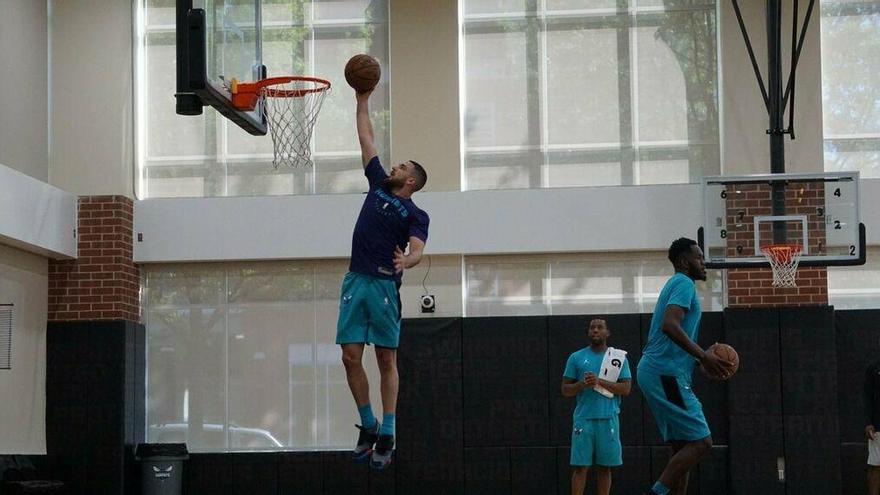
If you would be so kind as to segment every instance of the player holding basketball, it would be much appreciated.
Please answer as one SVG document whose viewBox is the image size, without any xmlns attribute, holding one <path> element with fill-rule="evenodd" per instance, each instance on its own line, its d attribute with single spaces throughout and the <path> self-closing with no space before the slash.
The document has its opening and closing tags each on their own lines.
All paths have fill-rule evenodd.
<svg viewBox="0 0 880 495">
<path fill-rule="evenodd" d="M 428 175 L 419 163 L 408 161 L 392 167 L 390 175 L 385 172 L 378 158 L 367 107 L 372 89 L 357 94 L 356 122 L 365 174 L 369 182 L 369 189 L 354 229 L 350 267 L 342 283 L 336 343 L 341 345 L 347 380 L 361 418 L 360 433 L 353 455 L 358 462 L 370 459 L 371 467 L 382 470 L 390 464 L 394 445 L 398 376 L 396 357 L 400 331 L 400 308 L 399 289 L 403 270 L 416 266 L 420 261 L 428 234 L 429 216 L 412 202 L 411 196 L 425 185 Z M 384 416 L 380 424 L 374 416 L 369 397 L 369 384 L 362 363 L 365 344 L 374 344 L 381 378 L 380 386 Z"/>
<path fill-rule="evenodd" d="M 598 495 L 609 495 L 611 484 L 611 467 L 622 465 L 622 448 L 619 433 L 620 396 L 630 395 L 631 387 L 631 372 L 626 358 L 620 365 L 620 374 L 615 382 L 598 379 L 607 349 L 607 341 L 610 335 L 605 319 L 594 319 L 590 321 L 588 333 L 590 345 L 574 353 L 568 358 L 561 387 L 562 395 L 566 397 L 577 397 L 577 405 L 574 412 L 570 463 L 573 469 L 571 483 L 572 495 L 583 495 L 589 470 L 592 466 L 597 474 Z M 594 389 L 598 385 L 614 395 L 610 398 Z"/>
<path fill-rule="evenodd" d="M 702 251 L 695 241 L 683 237 L 674 241 L 669 248 L 668 257 L 676 272 L 662 289 L 652 317 L 647 343 L 637 369 L 637 380 L 656 421 L 663 440 L 672 446 L 672 455 L 659 479 L 647 493 L 651 495 L 683 495 L 687 492 L 688 473 L 709 451 L 712 445 L 711 434 L 698 399 L 691 389 L 691 380 L 694 364 L 698 361 L 709 376 L 718 379 L 728 379 L 733 364 L 705 351 L 696 344 L 701 314 L 700 302 L 695 290 L 695 280 L 706 281 L 706 270 Z"/>
</svg>

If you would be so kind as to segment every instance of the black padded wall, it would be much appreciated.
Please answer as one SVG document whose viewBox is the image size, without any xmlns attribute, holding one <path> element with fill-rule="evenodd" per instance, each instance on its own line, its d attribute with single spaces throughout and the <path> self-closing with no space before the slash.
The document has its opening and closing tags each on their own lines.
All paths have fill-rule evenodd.
<svg viewBox="0 0 880 495">
<path fill-rule="evenodd" d="M 866 368 L 880 357 L 880 311 L 866 310 L 855 310 L 853 311 L 835 311 L 835 318 L 837 361 L 837 391 L 840 438 L 841 442 L 853 443 L 866 441 L 864 431 L 867 421 L 864 408 L 863 389 Z"/>
<path fill-rule="evenodd" d="M 398 361 L 400 380 L 397 429 L 398 447 L 394 467 L 397 473 L 378 473 L 374 483 L 382 481 L 388 488 L 392 484 L 387 480 L 395 474 L 397 493 L 418 493 L 422 495 L 464 493 L 464 447 L 467 443 L 464 434 L 463 384 L 462 319 L 416 319 L 406 321 L 402 330 Z"/>
<path fill-rule="evenodd" d="M 844 443 L 840 445 L 841 486 L 841 490 L 839 493 L 847 495 L 851 494 L 855 495 L 859 495 L 868 493 L 866 480 L 867 474 L 867 466 L 866 462 L 867 454 L 866 442 L 858 442 L 856 443 Z"/>
<path fill-rule="evenodd" d="M 511 470 L 510 449 L 506 447 L 473 447 L 465 449 L 465 493 L 475 495 L 486 495 L 498 493 L 509 493 L 511 488 Z"/>
<path fill-rule="evenodd" d="M 145 333 L 143 325 L 121 321 L 104 321 L 50 322 L 47 326 L 46 428 L 47 454 L 45 461 L 46 474 L 66 482 L 73 494 L 119 494 L 130 492 L 137 487 L 137 467 L 133 458 L 133 447 L 143 440 L 144 413 Z"/>
<path fill-rule="evenodd" d="M 729 309 L 724 311 L 724 323 L 727 342 L 735 348 L 740 356 L 740 367 L 736 376 L 728 383 L 730 470 L 732 492 L 738 494 L 760 493 L 769 495 L 785 493 L 785 485 L 777 470 L 777 460 L 785 456 L 782 415 L 779 326 L 779 311 L 771 309 L 750 310 L 746 309 Z"/>
<path fill-rule="evenodd" d="M 320 495 L 324 494 L 323 475 L 323 454 L 319 452 L 291 452 L 278 454 L 277 465 L 278 494 Z"/>
<path fill-rule="evenodd" d="M 560 386 L 566 357 L 587 344 L 586 327 L 592 315 L 530 317 L 417 319 L 404 321 L 399 358 L 401 385 L 398 413 L 398 449 L 393 467 L 379 474 L 350 461 L 348 452 L 300 452 L 193 454 L 185 467 L 186 494 L 262 494 L 566 494 L 570 492 L 569 442 L 574 400 L 561 397 Z M 880 311 L 837 311 L 825 307 L 778 310 L 737 310 L 704 314 L 699 341 L 704 347 L 716 341 L 727 341 L 740 352 L 741 369 L 729 383 L 711 382 L 695 371 L 694 386 L 712 430 L 716 447 L 692 474 L 689 495 L 864 493 L 866 448 L 861 390 L 865 366 L 880 355 Z M 49 453 L 40 463 L 50 476 L 68 481 L 76 493 L 137 493 L 136 465 L 129 456 L 143 425 L 144 327 L 123 322 L 50 324 L 47 351 L 47 436 Z M 623 399 L 621 417 L 624 466 L 613 470 L 613 493 L 640 493 L 656 479 L 669 456 L 635 382 L 632 395 Z M 650 315 L 609 315 L 610 344 L 627 350 L 634 375 L 646 339 Z M 779 457 L 785 460 L 784 482 L 776 471 Z"/>
<path fill-rule="evenodd" d="M 829 307 L 812 307 L 784 309 L 780 310 L 782 391 L 784 436 L 786 459 L 786 492 L 791 495 L 798 494 L 806 495 L 836 493 L 840 491 L 840 474 L 838 416 L 837 387 L 837 352 L 835 340 L 833 309 Z"/>
<path fill-rule="evenodd" d="M 549 446 L 548 365 L 547 338 L 548 319 L 544 317 L 501 317 L 497 318 L 468 318 L 463 320 L 462 331 L 464 437 L 465 447 L 517 446 Z"/>
<path fill-rule="evenodd" d="M 866 368 L 880 357 L 880 310 L 851 310 L 847 311 L 834 311 L 836 339 L 838 425 L 840 442 L 841 494 L 857 494 L 866 493 L 866 473 L 867 445 L 864 431 L 868 420 L 865 415 L 865 407 L 862 393 Z"/>
<path fill-rule="evenodd" d="M 184 466 L 184 493 L 193 494 L 207 493 L 219 495 L 232 495 L 235 476 L 233 460 L 234 454 L 191 454 Z M 251 481 L 242 476 L 239 483 Z"/>
</svg>

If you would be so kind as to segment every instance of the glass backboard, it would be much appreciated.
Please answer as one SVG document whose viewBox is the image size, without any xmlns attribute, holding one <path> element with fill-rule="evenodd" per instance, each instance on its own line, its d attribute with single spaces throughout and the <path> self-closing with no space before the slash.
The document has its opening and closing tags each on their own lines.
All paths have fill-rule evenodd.
<svg viewBox="0 0 880 495">
<path fill-rule="evenodd" d="M 177 0 L 177 68 L 178 72 L 177 113 L 191 115 L 201 113 L 201 106 L 210 105 L 251 134 L 264 136 L 267 130 L 263 110 L 263 105 L 259 104 L 251 111 L 238 110 L 232 106 L 231 86 L 233 79 L 242 82 L 252 82 L 264 79 L 266 74 L 262 61 L 261 18 L 261 0 Z"/>
<path fill-rule="evenodd" d="M 712 268 L 734 268 L 768 264 L 760 248 L 774 244 L 794 244 L 801 248 L 801 266 L 832 266 L 865 264 L 865 232 L 859 216 L 859 172 L 810 174 L 774 174 L 731 177 L 705 177 L 703 183 L 704 220 L 698 234 L 708 266 Z"/>
</svg>

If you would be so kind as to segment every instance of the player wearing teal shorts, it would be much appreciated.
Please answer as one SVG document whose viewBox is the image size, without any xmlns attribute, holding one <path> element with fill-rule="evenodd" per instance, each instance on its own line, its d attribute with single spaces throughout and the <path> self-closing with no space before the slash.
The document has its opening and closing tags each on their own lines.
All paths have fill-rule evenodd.
<svg viewBox="0 0 880 495">
<path fill-rule="evenodd" d="M 368 111 L 369 92 L 357 94 L 357 127 L 365 173 L 370 188 L 365 198 L 353 232 L 350 268 L 342 283 L 336 341 L 342 348 L 342 357 L 348 383 L 360 415 L 359 436 L 353 455 L 357 461 L 370 460 L 371 468 L 385 469 L 391 462 L 395 440 L 396 407 L 399 381 L 396 360 L 400 331 L 400 307 L 399 288 L 403 270 L 419 264 L 428 234 L 429 216 L 412 202 L 411 196 L 423 187 L 427 179 L 426 171 L 416 162 L 408 161 L 392 167 L 390 175 L 386 173 L 378 158 Z M 374 344 L 381 378 L 380 386 L 383 409 L 382 423 L 374 416 L 369 397 L 369 384 L 362 363 L 364 349 L 367 344 Z"/>
<path fill-rule="evenodd" d="M 695 280 L 706 280 L 706 271 L 702 251 L 695 241 L 681 237 L 669 247 L 668 257 L 676 272 L 667 282 L 661 291 L 653 315 L 646 345 L 637 370 L 638 384 L 654 417 L 664 441 L 671 445 L 673 453 L 659 479 L 647 493 L 651 495 L 683 495 L 687 492 L 688 473 L 709 451 L 712 445 L 711 433 L 702 411 L 702 406 L 691 387 L 691 376 L 695 363 L 699 362 L 710 377 L 726 379 L 729 375 L 727 370 L 732 364 L 718 358 L 712 353 L 708 353 L 696 344 L 701 316 L 701 306 L 695 287 Z"/>
<path fill-rule="evenodd" d="M 588 472 L 592 468 L 597 472 L 598 495 L 609 495 L 611 486 L 611 467 L 622 465 L 622 449 L 619 431 L 620 396 L 630 395 L 631 387 L 631 372 L 626 358 L 620 365 L 620 374 L 616 382 L 610 382 L 598 378 L 607 348 L 607 340 L 611 334 L 604 319 L 592 319 L 589 325 L 588 334 L 590 345 L 574 353 L 568 358 L 562 382 L 562 395 L 568 397 L 577 397 L 577 403 L 573 416 L 573 425 L 571 441 L 572 495 L 583 495 Z M 594 389 L 597 385 L 612 393 L 613 397 L 609 398 Z"/>
</svg>

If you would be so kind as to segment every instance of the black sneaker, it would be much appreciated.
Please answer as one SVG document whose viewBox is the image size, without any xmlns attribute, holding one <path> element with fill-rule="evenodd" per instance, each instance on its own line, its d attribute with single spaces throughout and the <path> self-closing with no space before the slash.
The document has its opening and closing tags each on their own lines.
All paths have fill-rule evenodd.
<svg viewBox="0 0 880 495">
<path fill-rule="evenodd" d="M 395 440 L 393 435 L 381 434 L 379 437 L 371 456 L 371 468 L 378 470 L 382 470 L 386 468 L 392 463 L 393 451 Z"/>
<path fill-rule="evenodd" d="M 357 462 L 366 462 L 375 444 L 379 438 L 379 434 L 378 434 L 380 426 L 378 422 L 373 428 L 366 428 L 360 425 L 355 425 L 359 430 L 359 435 L 356 447 L 353 452 L 353 459 Z"/>
</svg>

